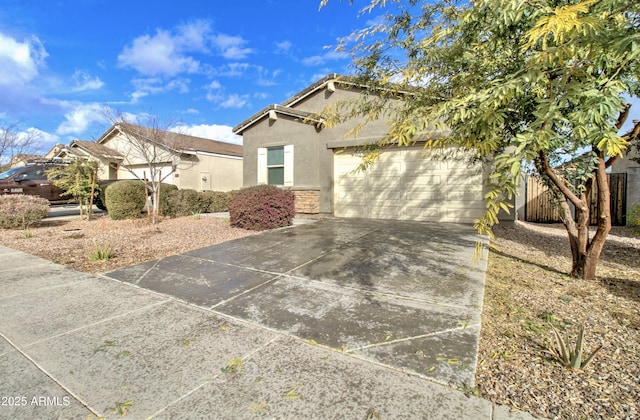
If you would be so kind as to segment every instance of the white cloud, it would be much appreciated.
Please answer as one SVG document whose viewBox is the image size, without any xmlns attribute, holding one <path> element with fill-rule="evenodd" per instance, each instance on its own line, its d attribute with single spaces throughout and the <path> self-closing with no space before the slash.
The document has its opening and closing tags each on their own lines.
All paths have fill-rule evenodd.
<svg viewBox="0 0 640 420">
<path fill-rule="evenodd" d="M 222 108 L 228 109 L 231 108 L 238 108 L 236 109 L 243 108 L 248 102 L 248 95 L 242 95 L 232 94 L 228 96 L 222 101 L 218 105 Z"/>
<path fill-rule="evenodd" d="M 252 65 L 245 63 L 230 63 L 213 70 L 212 73 L 213 76 L 228 77 L 240 77 L 245 75 L 252 67 Z"/>
<path fill-rule="evenodd" d="M 99 77 L 92 77 L 87 73 L 83 71 L 76 71 L 72 77 L 73 86 L 71 90 L 73 92 L 79 92 L 91 90 L 96 90 L 101 88 L 105 85 Z"/>
<path fill-rule="evenodd" d="M 276 45 L 276 53 L 288 53 L 291 49 L 293 45 L 290 41 L 281 41 L 283 42 L 278 42 L 274 45 Z"/>
<path fill-rule="evenodd" d="M 233 134 L 231 126 L 213 124 L 211 125 L 202 124 L 200 125 L 190 125 L 192 126 L 183 125 L 179 126 L 172 130 L 178 132 L 194 136 L 236 144 L 242 144 L 242 137 L 237 135 Z"/>
<path fill-rule="evenodd" d="M 302 60 L 302 64 L 306 66 L 317 66 L 324 65 L 330 61 L 343 60 L 348 59 L 349 55 L 345 52 L 339 51 L 330 51 L 324 54 L 312 56 Z"/>
<path fill-rule="evenodd" d="M 180 73 L 196 73 L 199 69 L 201 64 L 188 53 L 207 53 L 206 40 L 210 35 L 211 31 L 210 25 L 202 20 L 192 23 L 178 26 L 171 31 L 157 29 L 155 36 L 143 35 L 133 40 L 131 44 L 124 47 L 118 58 L 118 66 L 126 68 L 132 68 L 145 76 L 174 76 Z"/>
<path fill-rule="evenodd" d="M 221 89 L 222 87 L 222 85 L 217 80 L 213 80 L 208 86 L 207 85 L 208 89 L 214 90 Z"/>
<path fill-rule="evenodd" d="M 234 60 L 243 59 L 255 51 L 246 47 L 247 41 L 241 37 L 224 34 L 213 34 L 210 23 L 206 21 L 201 20 L 178 26 L 169 30 L 157 29 L 155 34 L 151 35 L 147 34 L 137 37 L 128 45 L 124 47 L 118 58 L 118 66 L 124 68 L 132 68 L 146 76 L 158 76 L 171 77 L 183 73 L 191 74 L 205 71 L 207 66 L 202 64 L 195 56 L 199 54 L 211 55 L 211 47 L 224 58 Z"/>
<path fill-rule="evenodd" d="M 181 94 L 188 93 L 190 80 L 185 78 L 178 78 L 172 79 L 166 82 L 160 77 L 154 77 L 150 78 L 145 78 L 133 79 L 131 82 L 136 90 L 131 95 L 131 102 L 135 104 L 142 98 L 154 94 L 158 94 L 171 91 L 176 91 Z"/>
<path fill-rule="evenodd" d="M 236 60 L 244 59 L 250 54 L 254 52 L 253 49 L 243 47 L 248 42 L 239 36 L 233 36 L 222 34 L 218 34 L 211 39 L 216 48 L 223 57 L 227 59 Z"/>
<path fill-rule="evenodd" d="M 65 114 L 65 121 L 60 124 L 56 130 L 56 134 L 61 135 L 65 135 L 74 134 L 79 135 L 87 131 L 87 130 L 92 124 L 96 123 L 105 124 L 105 119 L 103 112 L 104 109 L 103 105 L 96 103 L 88 103 L 84 104 L 69 104 L 71 110 Z"/>
<path fill-rule="evenodd" d="M 39 75 L 40 69 L 44 67 L 46 58 L 48 55 L 43 45 L 38 38 L 34 36 L 21 42 L 17 41 L 13 38 L 4 34 L 0 33 L 0 85 L 5 85 L 24 84 L 29 82 Z"/>
</svg>

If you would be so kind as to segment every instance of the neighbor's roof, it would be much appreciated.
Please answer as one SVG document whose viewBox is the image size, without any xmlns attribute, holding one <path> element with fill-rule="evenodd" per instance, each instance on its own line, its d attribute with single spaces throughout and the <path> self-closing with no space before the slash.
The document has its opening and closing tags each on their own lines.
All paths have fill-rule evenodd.
<svg viewBox="0 0 640 420">
<path fill-rule="evenodd" d="M 117 159 L 119 160 L 123 158 L 121 154 L 114 150 L 104 145 L 100 144 L 96 142 L 84 140 L 73 140 L 69 145 L 71 148 L 76 147 L 86 151 L 93 156 L 103 159 Z"/>
<path fill-rule="evenodd" d="M 145 127 L 127 123 L 116 123 L 96 141 L 102 143 L 113 134 L 119 131 L 126 131 L 131 134 L 145 137 L 149 141 L 156 141 L 170 149 L 182 153 L 193 153 L 202 152 L 239 157 L 243 156 L 242 146 L 230 143 L 198 137 L 162 130 Z M 155 130 L 160 135 L 155 135 L 149 132 Z"/>
</svg>

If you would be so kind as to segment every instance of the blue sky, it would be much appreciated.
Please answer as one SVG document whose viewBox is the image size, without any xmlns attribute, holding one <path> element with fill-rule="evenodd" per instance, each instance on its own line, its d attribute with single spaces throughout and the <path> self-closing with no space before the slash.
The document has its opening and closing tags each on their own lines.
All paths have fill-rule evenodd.
<svg viewBox="0 0 640 420">
<path fill-rule="evenodd" d="M 0 123 L 4 125 L 18 123 L 22 131 L 39 131 L 43 154 L 55 143 L 67 143 L 73 139 L 96 140 L 110 126 L 102 118 L 104 106 L 135 116 L 154 115 L 162 122 L 183 125 L 182 130 L 193 135 L 238 143 L 242 139 L 231 134 L 231 128 L 269 104 L 279 103 L 329 73 L 350 73 L 350 56 L 334 51 L 337 39 L 370 25 L 384 9 L 360 16 L 359 10 L 370 2 L 362 0 L 352 7 L 347 1 L 332 0 L 319 11 L 320 0 L 285 0 L 217 1 L 189 0 L 147 2 L 131 0 L 0 0 Z M 640 100 L 634 98 L 632 112 L 625 126 L 626 131 L 640 115 Z"/>
<path fill-rule="evenodd" d="M 104 106 L 134 115 L 153 114 L 163 123 L 175 121 L 185 126 L 190 134 L 232 142 L 242 141 L 231 134 L 231 128 L 269 104 L 281 102 L 328 73 L 349 73 L 350 57 L 326 46 L 335 46 L 338 39 L 370 24 L 376 14 L 359 15 L 359 7 L 335 0 L 319 11 L 320 0 L 203 1 L 191 0 L 145 2 L 133 0 L 0 0 L 0 121 L 9 124 L 19 122 L 21 130 L 39 130 L 43 153 L 56 143 L 67 143 L 73 139 L 95 140 L 110 126 L 101 118 Z"/>
</svg>

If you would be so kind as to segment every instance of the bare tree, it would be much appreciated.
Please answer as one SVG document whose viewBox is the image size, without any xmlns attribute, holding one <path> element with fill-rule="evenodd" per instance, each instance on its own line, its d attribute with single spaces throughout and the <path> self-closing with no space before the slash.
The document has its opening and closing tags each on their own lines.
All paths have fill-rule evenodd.
<svg viewBox="0 0 640 420">
<path fill-rule="evenodd" d="M 114 134 L 114 140 L 110 140 L 107 146 L 119 152 L 124 157 L 120 165 L 132 175 L 146 184 L 148 195 L 148 206 L 152 224 L 157 221 L 159 209 L 159 201 L 161 190 L 161 183 L 169 178 L 179 167 L 183 168 L 192 165 L 190 156 L 183 153 L 183 139 L 181 133 L 168 131 L 172 124 L 161 126 L 159 119 L 155 116 L 147 115 L 142 122 L 136 117 L 129 117 L 120 112 L 105 111 L 106 118 L 113 124 L 109 132 L 116 130 Z"/>
<path fill-rule="evenodd" d="M 0 123 L 0 164 L 7 163 L 16 155 L 35 151 L 39 145 L 40 132 L 34 129 L 30 129 L 25 131 L 20 130 L 17 123 L 9 124 Z"/>
</svg>

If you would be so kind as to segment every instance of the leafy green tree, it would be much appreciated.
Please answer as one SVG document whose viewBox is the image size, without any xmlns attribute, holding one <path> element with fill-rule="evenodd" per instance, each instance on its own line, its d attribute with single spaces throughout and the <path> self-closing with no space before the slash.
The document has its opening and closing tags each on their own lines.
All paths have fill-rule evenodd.
<svg viewBox="0 0 640 420">
<path fill-rule="evenodd" d="M 47 176 L 50 181 L 65 191 L 61 196 L 69 196 L 76 200 L 80 206 L 80 215 L 83 216 L 83 207 L 87 207 L 87 214 L 90 219 L 91 215 L 91 207 L 93 200 L 99 193 L 97 178 L 98 165 L 96 161 L 85 159 L 75 159 L 73 162 L 67 165 L 56 167 L 47 171 Z"/>
<path fill-rule="evenodd" d="M 357 78 L 370 87 L 360 100 L 339 104 L 323 112 L 325 119 L 333 125 L 357 117 L 361 122 L 354 132 L 372 120 L 385 116 L 393 120 L 388 133 L 372 149 L 394 144 L 405 146 L 422 140 L 428 149 L 461 151 L 472 160 L 491 167 L 484 217 L 475 222 L 479 232 L 490 234 L 499 212 L 508 209 L 526 172 L 531 171 L 541 177 L 559 200 L 573 258 L 571 276 L 586 279 L 593 278 L 607 236 L 611 228 L 610 192 L 605 171 L 625 150 L 629 142 L 637 138 L 640 126 L 638 121 L 628 134 L 618 134 L 629 113 L 629 99 L 640 94 L 640 2 L 623 0 L 473 0 L 468 2 L 400 0 L 372 0 L 365 11 L 381 6 L 388 10 L 384 23 L 370 27 L 342 40 L 340 48 L 352 51 Z M 597 231 L 589 235 L 590 208 L 588 196 L 596 186 L 598 193 Z"/>
</svg>

